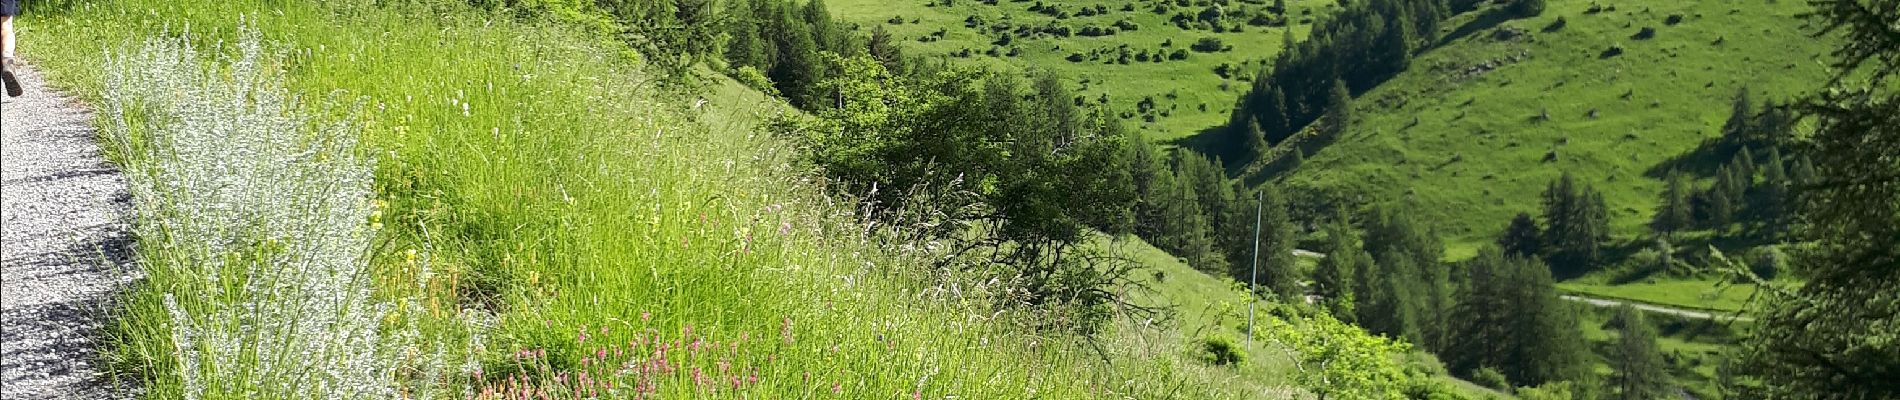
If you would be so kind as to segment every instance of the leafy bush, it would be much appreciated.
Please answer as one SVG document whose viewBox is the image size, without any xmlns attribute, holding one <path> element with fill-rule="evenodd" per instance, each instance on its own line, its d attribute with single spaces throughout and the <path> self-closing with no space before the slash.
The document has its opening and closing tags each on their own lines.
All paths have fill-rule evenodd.
<svg viewBox="0 0 1900 400">
<path fill-rule="evenodd" d="M 1243 364 L 1247 354 L 1231 336 L 1223 334 L 1215 334 L 1200 339 L 1198 356 L 1204 361 L 1213 365 L 1226 366 Z"/>
<path fill-rule="evenodd" d="M 1516 395 L 1523 400 L 1572 400 L 1578 398 L 1576 386 L 1574 383 L 1566 381 L 1542 384 L 1536 387 L 1527 387 L 1521 388 L 1516 391 Z"/>
<path fill-rule="evenodd" d="M 1486 366 L 1479 369 L 1473 372 L 1471 381 L 1482 386 L 1502 391 L 1509 391 L 1512 387 L 1507 377 L 1501 372 L 1494 368 Z"/>
<path fill-rule="evenodd" d="M 1394 358 L 1408 350 L 1407 344 L 1372 335 L 1358 327 L 1341 322 L 1327 314 L 1322 313 L 1308 318 L 1291 320 L 1272 317 L 1265 319 L 1256 336 L 1290 347 L 1296 355 L 1294 362 L 1305 366 L 1305 372 L 1295 377 L 1301 387 L 1327 398 L 1384 399 L 1402 398 L 1417 377 L 1407 373 Z"/>
<path fill-rule="evenodd" d="M 768 94 L 775 94 L 778 92 L 768 77 L 761 71 L 757 67 L 747 65 L 741 66 L 734 70 L 732 77 L 741 83 L 755 90 Z"/>
<path fill-rule="evenodd" d="M 1788 258 L 1786 254 L 1777 247 L 1771 246 L 1765 246 L 1753 249 L 1748 254 L 1747 258 L 1750 271 L 1763 279 L 1774 279 L 1787 270 Z"/>
<path fill-rule="evenodd" d="M 1511 6 L 1512 13 L 1520 17 L 1531 17 L 1539 15 L 1546 9 L 1546 0 L 1517 0 Z"/>
<path fill-rule="evenodd" d="M 1224 42 L 1219 37 L 1202 37 L 1189 47 L 1193 50 L 1200 52 L 1218 52 L 1225 48 Z"/>
</svg>

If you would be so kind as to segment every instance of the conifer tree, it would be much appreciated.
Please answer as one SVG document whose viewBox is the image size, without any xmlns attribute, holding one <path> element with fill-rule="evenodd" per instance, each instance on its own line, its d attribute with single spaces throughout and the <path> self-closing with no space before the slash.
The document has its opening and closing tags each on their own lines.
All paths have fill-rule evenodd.
<svg viewBox="0 0 1900 400">
<path fill-rule="evenodd" d="M 1733 160 L 1731 168 L 1741 188 L 1745 192 L 1739 193 L 1731 193 L 1731 195 L 1735 195 L 1738 199 L 1746 195 L 1745 191 L 1753 188 L 1755 180 L 1760 171 L 1759 166 L 1753 155 L 1754 151 L 1750 148 L 1745 146 L 1738 151 Z"/>
<path fill-rule="evenodd" d="M 1392 206 L 1376 208 L 1366 222 L 1366 250 L 1380 267 L 1380 285 L 1374 285 L 1366 295 L 1371 313 L 1390 313 L 1391 317 L 1374 317 L 1374 322 L 1367 327 L 1375 332 L 1406 338 L 1436 352 L 1444 345 L 1446 313 L 1451 305 L 1448 268 L 1440 261 L 1443 253 L 1443 243 L 1412 215 Z M 1367 322 L 1367 313 L 1361 313 L 1361 323 Z"/>
<path fill-rule="evenodd" d="M 1410 262 L 1411 257 L 1395 257 L 1383 260 L 1374 258 L 1376 267 L 1363 269 L 1366 286 L 1361 290 L 1355 290 L 1355 294 L 1363 294 L 1363 299 L 1356 306 L 1358 323 L 1370 332 L 1392 338 L 1402 339 L 1416 343 L 1422 340 L 1417 320 L 1416 277 L 1416 266 Z"/>
<path fill-rule="evenodd" d="M 1651 223 L 1652 229 L 1665 235 L 1691 228 L 1694 223 L 1694 211 L 1690 199 L 1690 190 L 1684 177 L 1678 173 L 1671 173 L 1667 180 L 1667 186 L 1662 195 L 1662 204 Z"/>
<path fill-rule="evenodd" d="M 800 11 L 800 16 L 809 28 L 810 34 L 817 50 L 830 51 L 844 55 L 851 55 L 846 52 L 844 32 L 837 28 L 837 23 L 832 17 L 824 0 L 808 0 Z"/>
<path fill-rule="evenodd" d="M 762 71 L 769 69 L 764 41 L 760 34 L 759 21 L 751 16 L 753 5 L 750 0 L 732 0 L 727 3 L 726 15 L 731 16 L 725 19 L 728 38 L 725 57 L 733 67 L 750 66 Z"/>
<path fill-rule="evenodd" d="M 1158 245 L 1171 253 L 1186 259 L 1192 267 L 1211 273 L 1225 272 L 1226 263 L 1218 257 L 1207 222 L 1205 211 L 1201 208 L 1200 195 L 1192 177 L 1185 174 L 1192 172 L 1182 170 L 1178 156 L 1176 166 L 1169 178 L 1160 181 L 1166 185 L 1166 195 L 1162 201 L 1161 236 Z"/>
<path fill-rule="evenodd" d="M 1900 399 L 1900 380 L 1892 379 L 1900 369 L 1900 333 L 1900 296 L 1894 296 L 1900 277 L 1900 177 L 1900 119 L 1900 25 L 1900 0 L 1816 0 L 1811 15 L 1816 36 L 1840 45 L 1833 51 L 1832 76 L 1801 109 L 1816 121 L 1813 135 L 1809 139 L 1819 178 L 1802 189 L 1801 219 L 1808 221 L 1805 238 L 1815 247 L 1796 258 L 1808 279 L 1804 285 L 1773 294 L 1744 350 L 1743 369 L 1751 386 L 1743 398 L 1866 399 Z"/>
<path fill-rule="evenodd" d="M 1260 228 L 1259 257 L 1260 284 L 1264 288 L 1273 292 L 1284 301 L 1301 301 L 1301 291 L 1296 263 L 1297 259 L 1292 253 L 1297 239 L 1291 222 L 1288 216 L 1284 197 L 1274 184 L 1266 183 L 1261 186 L 1258 192 L 1260 214 L 1259 219 Z M 1234 265 L 1237 270 L 1242 266 Z M 1236 271 L 1235 277 L 1241 275 Z"/>
<path fill-rule="evenodd" d="M 1733 223 L 1734 216 L 1737 211 L 1736 200 L 1730 195 L 1731 191 L 1723 188 L 1729 185 L 1727 177 L 1732 175 L 1724 168 L 1718 173 L 1719 181 L 1706 192 L 1707 205 L 1705 215 L 1705 225 L 1719 233 L 1725 233 L 1729 225 Z"/>
<path fill-rule="evenodd" d="M 1453 319 L 1458 322 L 1449 351 L 1444 351 L 1448 368 L 1455 372 L 1468 373 L 1480 367 L 1495 367 L 1515 384 L 1529 386 L 1558 381 L 1587 382 L 1590 377 L 1585 344 L 1573 309 L 1557 296 L 1549 269 L 1534 259 L 1504 256 L 1499 249 L 1485 248 L 1467 266 L 1471 279 L 1468 287 L 1461 291 Z"/>
<path fill-rule="evenodd" d="M 1765 231 L 1771 239 L 1779 238 L 1785 227 L 1789 204 L 1791 202 L 1790 189 L 1791 180 L 1784 166 L 1784 161 L 1778 148 L 1770 148 L 1770 155 L 1763 169 L 1763 179 L 1758 189 L 1759 197 L 1757 202 L 1761 221 L 1764 225 Z"/>
<path fill-rule="evenodd" d="M 1344 80 L 1335 79 L 1328 97 L 1327 114 L 1328 132 L 1335 135 L 1344 132 L 1350 124 L 1354 116 L 1352 108 L 1352 99 L 1351 94 Z"/>
<path fill-rule="evenodd" d="M 1248 119 L 1244 130 L 1238 131 L 1241 135 L 1236 142 L 1242 144 L 1242 151 L 1246 159 L 1254 159 L 1267 152 L 1269 147 L 1266 141 L 1266 132 L 1255 119 Z"/>
<path fill-rule="evenodd" d="M 1647 322 L 1640 311 L 1628 304 L 1618 308 L 1612 324 L 1618 326 L 1619 334 L 1611 353 L 1610 362 L 1614 370 L 1610 384 L 1616 390 L 1616 399 L 1633 400 L 1643 400 L 1663 398 L 1667 396 L 1669 387 L 1667 366 L 1657 345 L 1655 328 Z"/>
<path fill-rule="evenodd" d="M 1818 183 L 1818 173 L 1810 157 L 1802 153 L 1795 163 L 1790 172 L 1793 185 L 1797 189 Z"/>
<path fill-rule="evenodd" d="M 1730 118 L 1724 123 L 1722 130 L 1723 138 L 1733 143 L 1747 143 L 1753 127 L 1753 121 L 1752 114 L 1754 106 L 1748 89 L 1744 87 L 1738 90 L 1732 101 Z"/>
<path fill-rule="evenodd" d="M 824 96 L 813 93 L 815 88 L 823 79 L 823 71 L 818 54 L 819 49 L 813 37 L 809 25 L 797 19 L 786 10 L 771 20 L 772 39 L 777 50 L 773 52 L 778 58 L 772 62 L 773 67 L 767 71 L 769 77 L 776 85 L 780 93 L 795 106 L 809 110 L 814 106 L 829 104 L 819 100 Z"/>
<path fill-rule="evenodd" d="M 908 67 L 897 38 L 880 25 L 874 27 L 866 41 L 866 53 L 871 57 L 881 63 L 894 75 L 903 75 L 908 73 Z"/>
<path fill-rule="evenodd" d="M 1131 148 L 1130 175 L 1136 191 L 1135 220 L 1135 234 L 1160 246 L 1165 217 L 1164 208 L 1169 191 L 1168 181 L 1172 176 L 1165 163 L 1156 153 L 1155 146 L 1147 140 L 1141 130 L 1131 130 L 1133 137 L 1130 144 Z"/>
<path fill-rule="evenodd" d="M 1546 246 L 1547 256 L 1554 273 L 1570 276 L 1586 272 L 1599 260 L 1601 244 L 1609 238 L 1607 206 L 1600 193 L 1584 184 L 1577 182 L 1572 174 L 1565 172 L 1559 180 L 1552 182 L 1543 195 L 1546 226 L 1543 242 Z"/>
<path fill-rule="evenodd" d="M 1314 274 L 1314 293 L 1323 298 L 1327 310 L 1341 320 L 1351 322 L 1356 320 L 1354 310 L 1357 299 L 1354 280 L 1361 274 L 1361 269 L 1371 268 L 1370 256 L 1366 254 L 1358 242 L 1349 217 L 1345 212 L 1341 211 L 1327 227 L 1328 242 L 1327 257 L 1321 260 Z"/>
<path fill-rule="evenodd" d="M 1498 240 L 1498 245 L 1505 255 L 1523 257 L 1537 257 L 1542 253 L 1541 232 L 1532 216 L 1527 213 L 1520 212 L 1511 221 Z"/>
</svg>

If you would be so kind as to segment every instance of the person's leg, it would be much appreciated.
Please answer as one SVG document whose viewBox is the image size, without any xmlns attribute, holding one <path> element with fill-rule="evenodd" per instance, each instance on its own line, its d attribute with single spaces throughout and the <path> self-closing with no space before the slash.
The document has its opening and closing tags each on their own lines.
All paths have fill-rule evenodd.
<svg viewBox="0 0 1900 400">
<path fill-rule="evenodd" d="M 23 89 L 13 71 L 17 64 L 14 59 L 15 41 L 12 24 L 13 16 L 0 15 L 0 53 L 3 53 L 4 58 L 0 58 L 0 79 L 4 84 L 4 91 L 7 97 L 17 97 L 23 95 Z"/>
<path fill-rule="evenodd" d="M 13 28 L 13 16 L 0 16 L 0 55 L 7 59 L 11 59 L 15 56 L 16 40 Z"/>
</svg>

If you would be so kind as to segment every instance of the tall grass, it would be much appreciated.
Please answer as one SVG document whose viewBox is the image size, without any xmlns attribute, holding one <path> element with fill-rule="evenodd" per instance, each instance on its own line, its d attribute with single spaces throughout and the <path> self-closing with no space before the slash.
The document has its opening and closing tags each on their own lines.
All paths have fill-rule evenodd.
<svg viewBox="0 0 1900 400">
<path fill-rule="evenodd" d="M 1259 395 L 1214 384 L 1169 352 L 1100 347 L 1014 328 L 1007 310 L 991 309 L 981 286 L 929 278 L 925 269 L 932 245 L 899 241 L 861 223 L 849 200 L 825 196 L 822 184 L 792 162 L 792 149 L 751 129 L 759 115 L 782 109 L 725 91 L 704 108 L 654 90 L 636 55 L 606 39 L 552 25 L 490 18 L 453 2 L 118 0 L 83 3 L 37 21 L 25 37 L 35 60 L 89 99 L 133 105 L 105 118 L 125 121 L 122 163 L 139 178 L 140 227 L 141 243 L 140 261 L 152 275 L 126 304 L 113 353 L 121 370 L 143 378 L 152 398 L 291 398 L 364 396 L 414 398 L 891 398 L 1215 398 Z M 94 65 L 102 52 L 123 50 L 151 35 L 157 38 L 101 71 Z M 241 14 L 279 54 L 246 43 L 236 28 Z M 173 205 L 206 205 L 220 217 L 183 221 Z M 297 96 L 361 107 L 295 107 Z M 38 30 L 87 33 L 51 37 Z M 193 35 L 163 34 L 188 27 Z"/>
<path fill-rule="evenodd" d="M 313 119 L 264 63 L 270 61 L 255 31 L 246 31 L 235 45 L 236 57 L 205 58 L 185 37 L 149 39 L 133 53 L 105 57 L 102 100 L 104 134 L 122 159 L 137 215 L 134 229 L 149 282 L 131 298 L 121 334 L 134 335 L 122 351 L 169 354 L 173 369 L 148 386 L 163 395 L 189 399 L 238 397 L 352 399 L 394 397 L 388 354 L 396 349 L 379 325 L 389 306 L 371 298 L 367 253 L 375 230 L 370 228 L 372 161 L 357 154 L 359 131 L 351 121 L 328 123 Z"/>
</svg>

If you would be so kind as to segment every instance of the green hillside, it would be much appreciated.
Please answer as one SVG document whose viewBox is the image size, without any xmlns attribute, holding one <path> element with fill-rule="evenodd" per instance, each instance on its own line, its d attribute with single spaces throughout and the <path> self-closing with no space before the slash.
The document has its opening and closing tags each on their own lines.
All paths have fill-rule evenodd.
<svg viewBox="0 0 1900 400">
<path fill-rule="evenodd" d="M 1212 28 L 1183 29 L 1170 22 L 1177 13 L 1195 16 L 1214 6 L 1209 2 L 1136 1 L 1132 0 L 958 1 L 930 0 L 830 0 L 829 4 L 839 18 L 861 25 L 861 32 L 880 26 L 894 35 L 910 55 L 964 62 L 995 63 L 1052 70 L 1075 81 L 1076 95 L 1092 102 L 1109 95 L 1111 109 L 1124 117 L 1129 126 L 1149 130 L 1149 137 L 1160 142 L 1187 136 L 1227 123 L 1235 97 L 1249 86 L 1240 77 L 1259 68 L 1258 61 L 1279 51 L 1290 29 L 1295 38 L 1303 37 L 1312 19 L 1335 7 L 1331 1 L 1288 0 L 1285 25 L 1254 20 L 1255 16 L 1280 16 L 1268 10 L 1269 2 L 1222 2 L 1223 25 L 1243 27 L 1240 31 L 1215 32 Z M 1003 35 L 1020 26 L 1099 27 L 1105 29 L 1125 20 L 1139 27 L 1135 30 L 1117 29 L 1117 33 L 1103 36 Z M 1118 61 L 1125 46 L 1130 58 L 1143 53 L 1164 54 L 1185 53 L 1185 60 Z M 1066 14 L 1099 7 L 1105 14 L 1061 17 L 1030 11 L 1031 6 L 1052 5 Z M 1202 38 L 1216 38 L 1231 50 L 1199 51 L 1190 48 Z M 1152 112 L 1142 113 L 1138 104 L 1151 97 L 1154 103 Z M 1002 36 L 1012 36 L 1011 44 L 998 46 L 994 43 Z M 1231 68 L 1226 78 L 1216 72 L 1223 64 Z M 999 57 L 985 54 L 994 46 L 1001 51 Z M 1070 62 L 1070 56 L 1079 53 L 1090 57 Z M 971 51 L 970 57 L 953 57 L 967 49 Z M 1156 6 L 1167 6 L 1166 13 L 1155 13 Z M 993 29 L 1001 24 L 1012 28 L 1000 31 Z M 970 27 L 971 18 L 984 23 Z M 1021 50 L 1015 57 L 1007 55 L 1013 50 Z"/>
<path fill-rule="evenodd" d="M 668 92 L 621 43 L 555 22 L 492 19 L 460 2 L 429 3 L 123 0 L 105 3 L 47 2 L 23 30 L 33 62 L 79 98 L 98 105 L 116 161 L 149 190 L 134 198 L 144 280 L 120 300 L 104 351 L 117 376 L 156 399 L 333 398 L 399 393 L 401 398 L 503 398 L 516 391 L 593 399 L 596 389 L 614 398 L 852 398 L 915 397 L 1020 398 L 1178 397 L 1182 386 L 1195 387 L 1193 398 L 1252 398 L 1243 389 L 1214 385 L 1204 373 L 1151 374 L 1187 359 L 1178 340 L 1153 353 L 1116 348 L 1108 361 L 1082 337 L 1021 329 L 1013 321 L 1034 317 L 995 307 L 978 287 L 953 296 L 934 285 L 919 255 L 883 247 L 897 239 L 872 230 L 820 190 L 783 142 L 755 131 L 761 119 L 784 112 L 784 105 L 722 78 L 688 93 Z M 243 183 L 269 180 L 277 167 L 302 172 L 309 183 L 361 191 L 245 192 L 213 204 L 174 174 L 212 174 Z M 194 218 L 228 218 L 269 228 L 223 231 L 241 250 L 206 254 L 222 237 L 170 234 Z M 312 155 L 275 164 L 179 163 L 176 148 L 230 156 L 260 153 Z M 319 262 L 351 273 L 319 286 L 296 266 Z M 351 241 L 315 248 L 282 244 L 318 239 Z M 319 302 L 344 297 L 352 306 L 331 309 Z M 236 124 L 231 121 L 273 121 L 279 125 Z"/>
<path fill-rule="evenodd" d="M 1748 90 L 1755 99 L 1785 99 L 1804 93 L 1826 77 L 1819 62 L 1831 47 L 1827 40 L 1810 38 L 1799 15 L 1810 8 L 1801 2 L 1597 2 L 1578 0 L 1554 0 L 1540 17 L 1506 20 L 1474 11 L 1445 24 L 1443 44 L 1420 55 L 1407 71 L 1354 100 L 1358 119 L 1330 146 L 1307 156 L 1305 164 L 1284 179 L 1290 191 L 1327 191 L 1409 202 L 1408 210 L 1433 222 L 1452 248 L 1452 258 L 1467 258 L 1479 245 L 1490 242 L 1517 212 L 1537 212 L 1543 188 L 1567 170 L 1604 192 L 1616 236 L 1630 239 L 1645 231 L 1663 186 L 1658 166 L 1696 149 L 1703 141 L 1718 137 L 1737 91 Z M 1653 38 L 1635 38 L 1644 28 L 1654 28 Z M 1620 55 L 1605 56 L 1612 47 L 1623 49 Z"/>
<path fill-rule="evenodd" d="M 1772 107 L 1828 84 L 1841 37 L 1817 37 L 1816 4 L 1875 4 L 1880 10 L 1832 9 L 1883 70 L 1859 74 L 1900 77 L 1900 0 L 1719 1 L 1449 0 L 50 0 L 33 2 L 21 25 L 24 59 L 92 115 L 108 160 L 125 175 L 138 279 L 108 302 L 99 352 L 114 382 L 147 399 L 1290 399 L 1889 398 L 1900 391 L 1882 375 L 1900 368 L 1893 328 L 1900 198 L 1897 80 L 1846 83 L 1850 96 L 1813 103 L 1840 111 L 1820 118 Z"/>
</svg>

